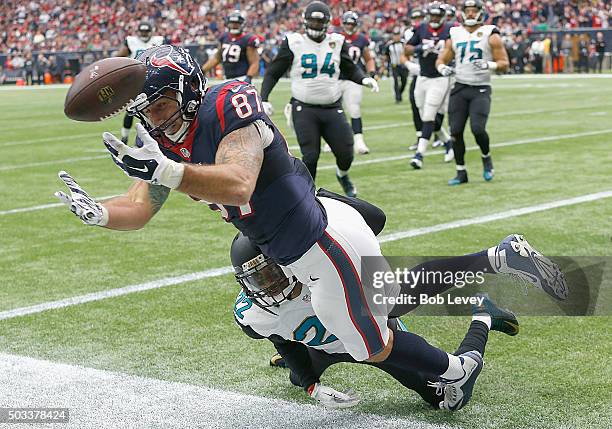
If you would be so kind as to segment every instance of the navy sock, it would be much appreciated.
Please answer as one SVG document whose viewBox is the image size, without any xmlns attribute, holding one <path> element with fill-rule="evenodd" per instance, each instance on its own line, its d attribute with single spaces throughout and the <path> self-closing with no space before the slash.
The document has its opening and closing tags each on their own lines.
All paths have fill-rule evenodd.
<svg viewBox="0 0 612 429">
<path fill-rule="evenodd" d="M 435 120 L 435 124 L 434 131 L 436 132 L 440 130 L 443 124 L 444 119 L 444 115 L 437 112 Z"/>
<path fill-rule="evenodd" d="M 449 359 L 447 353 L 437 348 L 432 346 L 423 338 L 411 332 L 398 331 L 394 331 L 394 340 L 393 347 L 390 354 L 384 362 L 398 368 L 413 371 L 418 371 L 436 375 L 441 375 L 449 368 Z"/>
<path fill-rule="evenodd" d="M 488 340 L 489 329 L 484 322 L 477 320 L 473 320 L 462 342 L 454 355 L 459 355 L 468 351 L 475 350 L 479 352 L 483 357 L 485 352 L 485 347 Z"/>
<path fill-rule="evenodd" d="M 434 130 L 434 123 L 433 121 L 429 121 L 427 122 L 423 122 L 422 129 L 422 133 L 421 137 L 427 140 L 429 140 Z"/>
<path fill-rule="evenodd" d="M 362 119 L 360 118 L 351 118 L 351 124 L 353 132 L 353 134 L 361 134 L 362 132 Z"/>
</svg>

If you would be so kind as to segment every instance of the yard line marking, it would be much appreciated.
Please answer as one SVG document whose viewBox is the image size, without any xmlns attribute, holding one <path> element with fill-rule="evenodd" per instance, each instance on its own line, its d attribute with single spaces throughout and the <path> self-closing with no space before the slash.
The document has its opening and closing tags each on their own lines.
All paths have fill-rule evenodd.
<svg viewBox="0 0 612 429">
<path fill-rule="evenodd" d="M 495 144 L 491 144 L 491 147 L 503 147 L 541 142 L 597 135 L 611 133 L 612 128 L 603 130 L 552 136 L 541 137 L 503 142 Z M 373 158 L 368 160 L 362 160 L 353 162 L 352 166 L 366 165 L 412 158 L 413 154 L 377 158 Z M 62 204 L 46 204 L 23 208 L 0 211 L 0 216 L 9 214 L 32 211 L 49 208 L 58 207 Z M 317 168 L 323 170 L 335 169 L 336 165 L 322 165 Z M 433 155 L 444 154 L 442 150 L 427 151 L 428 155 Z M 478 146 L 468 146 L 465 151 L 479 150 Z M 101 158 L 106 157 L 101 155 Z"/>
<path fill-rule="evenodd" d="M 566 199 L 554 201 L 526 207 L 509 210 L 479 217 L 463 219 L 446 223 L 399 232 L 386 234 L 379 237 L 379 242 L 383 243 L 401 240 L 401 239 L 419 236 L 463 227 L 506 219 L 567 206 L 590 202 L 612 197 L 612 190 Z"/>
<path fill-rule="evenodd" d="M 193 281 L 222 276 L 233 272 L 233 267 L 225 266 L 173 277 L 164 278 L 144 283 L 62 299 L 0 312 L 0 321 L 13 318 L 86 303 L 143 291 L 181 284 Z M 567 206 L 590 202 L 612 197 L 612 190 L 604 191 L 561 200 L 553 201 L 511 210 L 429 226 L 391 233 L 379 237 L 379 241 L 383 243 L 400 240 L 406 238 L 419 236 L 472 225 L 486 223 L 498 220 L 505 219 Z"/>
<path fill-rule="evenodd" d="M 78 157 L 74 158 L 70 158 L 59 160 L 39 162 L 23 164 L 13 165 L 8 165 L 0 166 L 0 171 L 7 171 L 43 166 L 59 164 L 70 163 L 85 161 L 97 160 L 109 157 L 106 155 L 97 155 L 99 156 Z"/>
<path fill-rule="evenodd" d="M 0 357 L 0 395 L 3 399 L 3 407 L 38 407 L 44 405 L 70 409 L 69 422 L 59 426 L 69 428 L 125 427 L 127 421 L 130 428 L 150 428 L 154 427 L 175 428 L 270 428 L 270 422 L 279 423 L 273 426 L 300 429 L 313 426 L 345 429 L 356 428 L 381 428 L 402 427 L 414 429 L 451 429 L 451 426 L 433 424 L 406 417 L 387 416 L 350 410 L 331 410 L 321 406 L 259 396 L 111 371 L 53 362 L 46 360 L 2 353 Z M 248 409 L 248 418 L 244 417 Z"/>
<path fill-rule="evenodd" d="M 28 207 L 17 208 L 3 211 L 0 211 L 0 216 L 27 212 L 40 210 L 50 208 L 61 207 L 66 205 L 60 202 L 58 203 L 52 203 Z M 104 200 L 116 197 L 120 195 L 110 195 L 108 196 L 103 196 L 94 198 L 98 201 Z"/>
<path fill-rule="evenodd" d="M 36 139 L 27 140 L 19 141 L 12 141 L 0 143 L 0 147 L 7 147 L 25 145 L 35 144 L 40 143 L 46 143 L 55 141 L 59 141 L 72 140 L 91 137 L 99 136 L 101 141 L 102 132 L 97 133 L 90 133 L 73 135 L 61 136 L 48 137 Z"/>
</svg>

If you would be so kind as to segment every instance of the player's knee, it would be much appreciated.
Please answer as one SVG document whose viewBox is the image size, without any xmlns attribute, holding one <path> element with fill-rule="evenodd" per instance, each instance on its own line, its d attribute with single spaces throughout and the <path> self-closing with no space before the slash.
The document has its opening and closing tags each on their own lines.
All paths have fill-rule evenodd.
<svg viewBox="0 0 612 429">
<path fill-rule="evenodd" d="M 360 118 L 361 116 L 360 105 L 356 103 L 350 103 L 347 107 L 348 112 L 350 117 L 353 118 Z"/>
<path fill-rule="evenodd" d="M 473 134 L 475 138 L 485 138 L 487 137 L 487 133 L 484 124 L 475 124 L 471 126 L 472 135 Z"/>
<path fill-rule="evenodd" d="M 366 361 L 369 362 L 376 363 L 385 361 L 391 353 L 393 346 L 393 342 L 394 336 L 392 330 L 389 330 L 389 337 L 387 342 L 384 348 L 379 352 L 369 357 Z"/>
</svg>

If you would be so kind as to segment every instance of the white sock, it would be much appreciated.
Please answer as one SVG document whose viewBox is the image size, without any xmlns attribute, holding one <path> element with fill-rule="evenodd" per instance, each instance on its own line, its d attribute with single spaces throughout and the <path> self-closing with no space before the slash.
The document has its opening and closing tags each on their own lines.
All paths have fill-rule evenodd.
<svg viewBox="0 0 612 429">
<path fill-rule="evenodd" d="M 123 138 L 129 137 L 130 129 L 129 129 L 122 127 L 121 132 L 122 139 Z"/>
<path fill-rule="evenodd" d="M 338 177 L 343 177 L 347 175 L 348 175 L 348 171 L 340 170 L 337 166 L 336 169 L 336 173 Z"/>
<path fill-rule="evenodd" d="M 445 143 L 449 141 L 450 140 L 450 136 L 447 132 L 444 127 L 440 127 L 442 128 L 438 131 L 438 135 L 441 136 L 441 140 Z"/>
<path fill-rule="evenodd" d="M 476 313 L 476 314 L 472 316 L 472 321 L 480 321 L 486 324 L 489 330 L 491 329 L 492 321 L 491 317 L 489 314 L 485 313 Z"/>
<path fill-rule="evenodd" d="M 422 132 L 420 131 L 416 131 L 416 137 L 419 138 L 422 136 Z"/>
<path fill-rule="evenodd" d="M 461 359 L 457 356 L 452 355 L 447 353 L 448 357 L 449 363 L 448 369 L 440 377 L 450 380 L 454 380 L 459 378 L 464 375 L 464 371 L 462 367 Z"/>
<path fill-rule="evenodd" d="M 481 154 L 481 157 L 484 158 L 489 158 L 490 156 L 490 152 L 488 153 L 485 155 L 486 154 Z"/>
<path fill-rule="evenodd" d="M 466 166 L 464 165 L 456 165 L 456 170 L 459 171 L 466 171 Z"/>
<path fill-rule="evenodd" d="M 427 149 L 428 145 L 428 139 L 426 139 L 422 137 L 420 137 L 418 141 L 418 143 L 417 152 L 418 152 L 422 155 L 424 155 Z"/>
</svg>

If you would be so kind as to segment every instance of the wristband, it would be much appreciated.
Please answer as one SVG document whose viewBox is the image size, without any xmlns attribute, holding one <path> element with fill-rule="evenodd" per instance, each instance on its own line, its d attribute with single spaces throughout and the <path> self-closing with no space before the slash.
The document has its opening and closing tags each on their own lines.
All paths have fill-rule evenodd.
<svg viewBox="0 0 612 429">
<path fill-rule="evenodd" d="M 492 61 L 488 61 L 487 63 L 490 70 L 497 70 L 497 68 L 498 66 L 496 62 Z"/>
<path fill-rule="evenodd" d="M 102 216 L 99 223 L 96 225 L 103 227 L 107 225 L 109 221 L 109 214 L 107 209 L 101 204 L 99 204 L 101 208 L 102 212 Z"/>
</svg>

